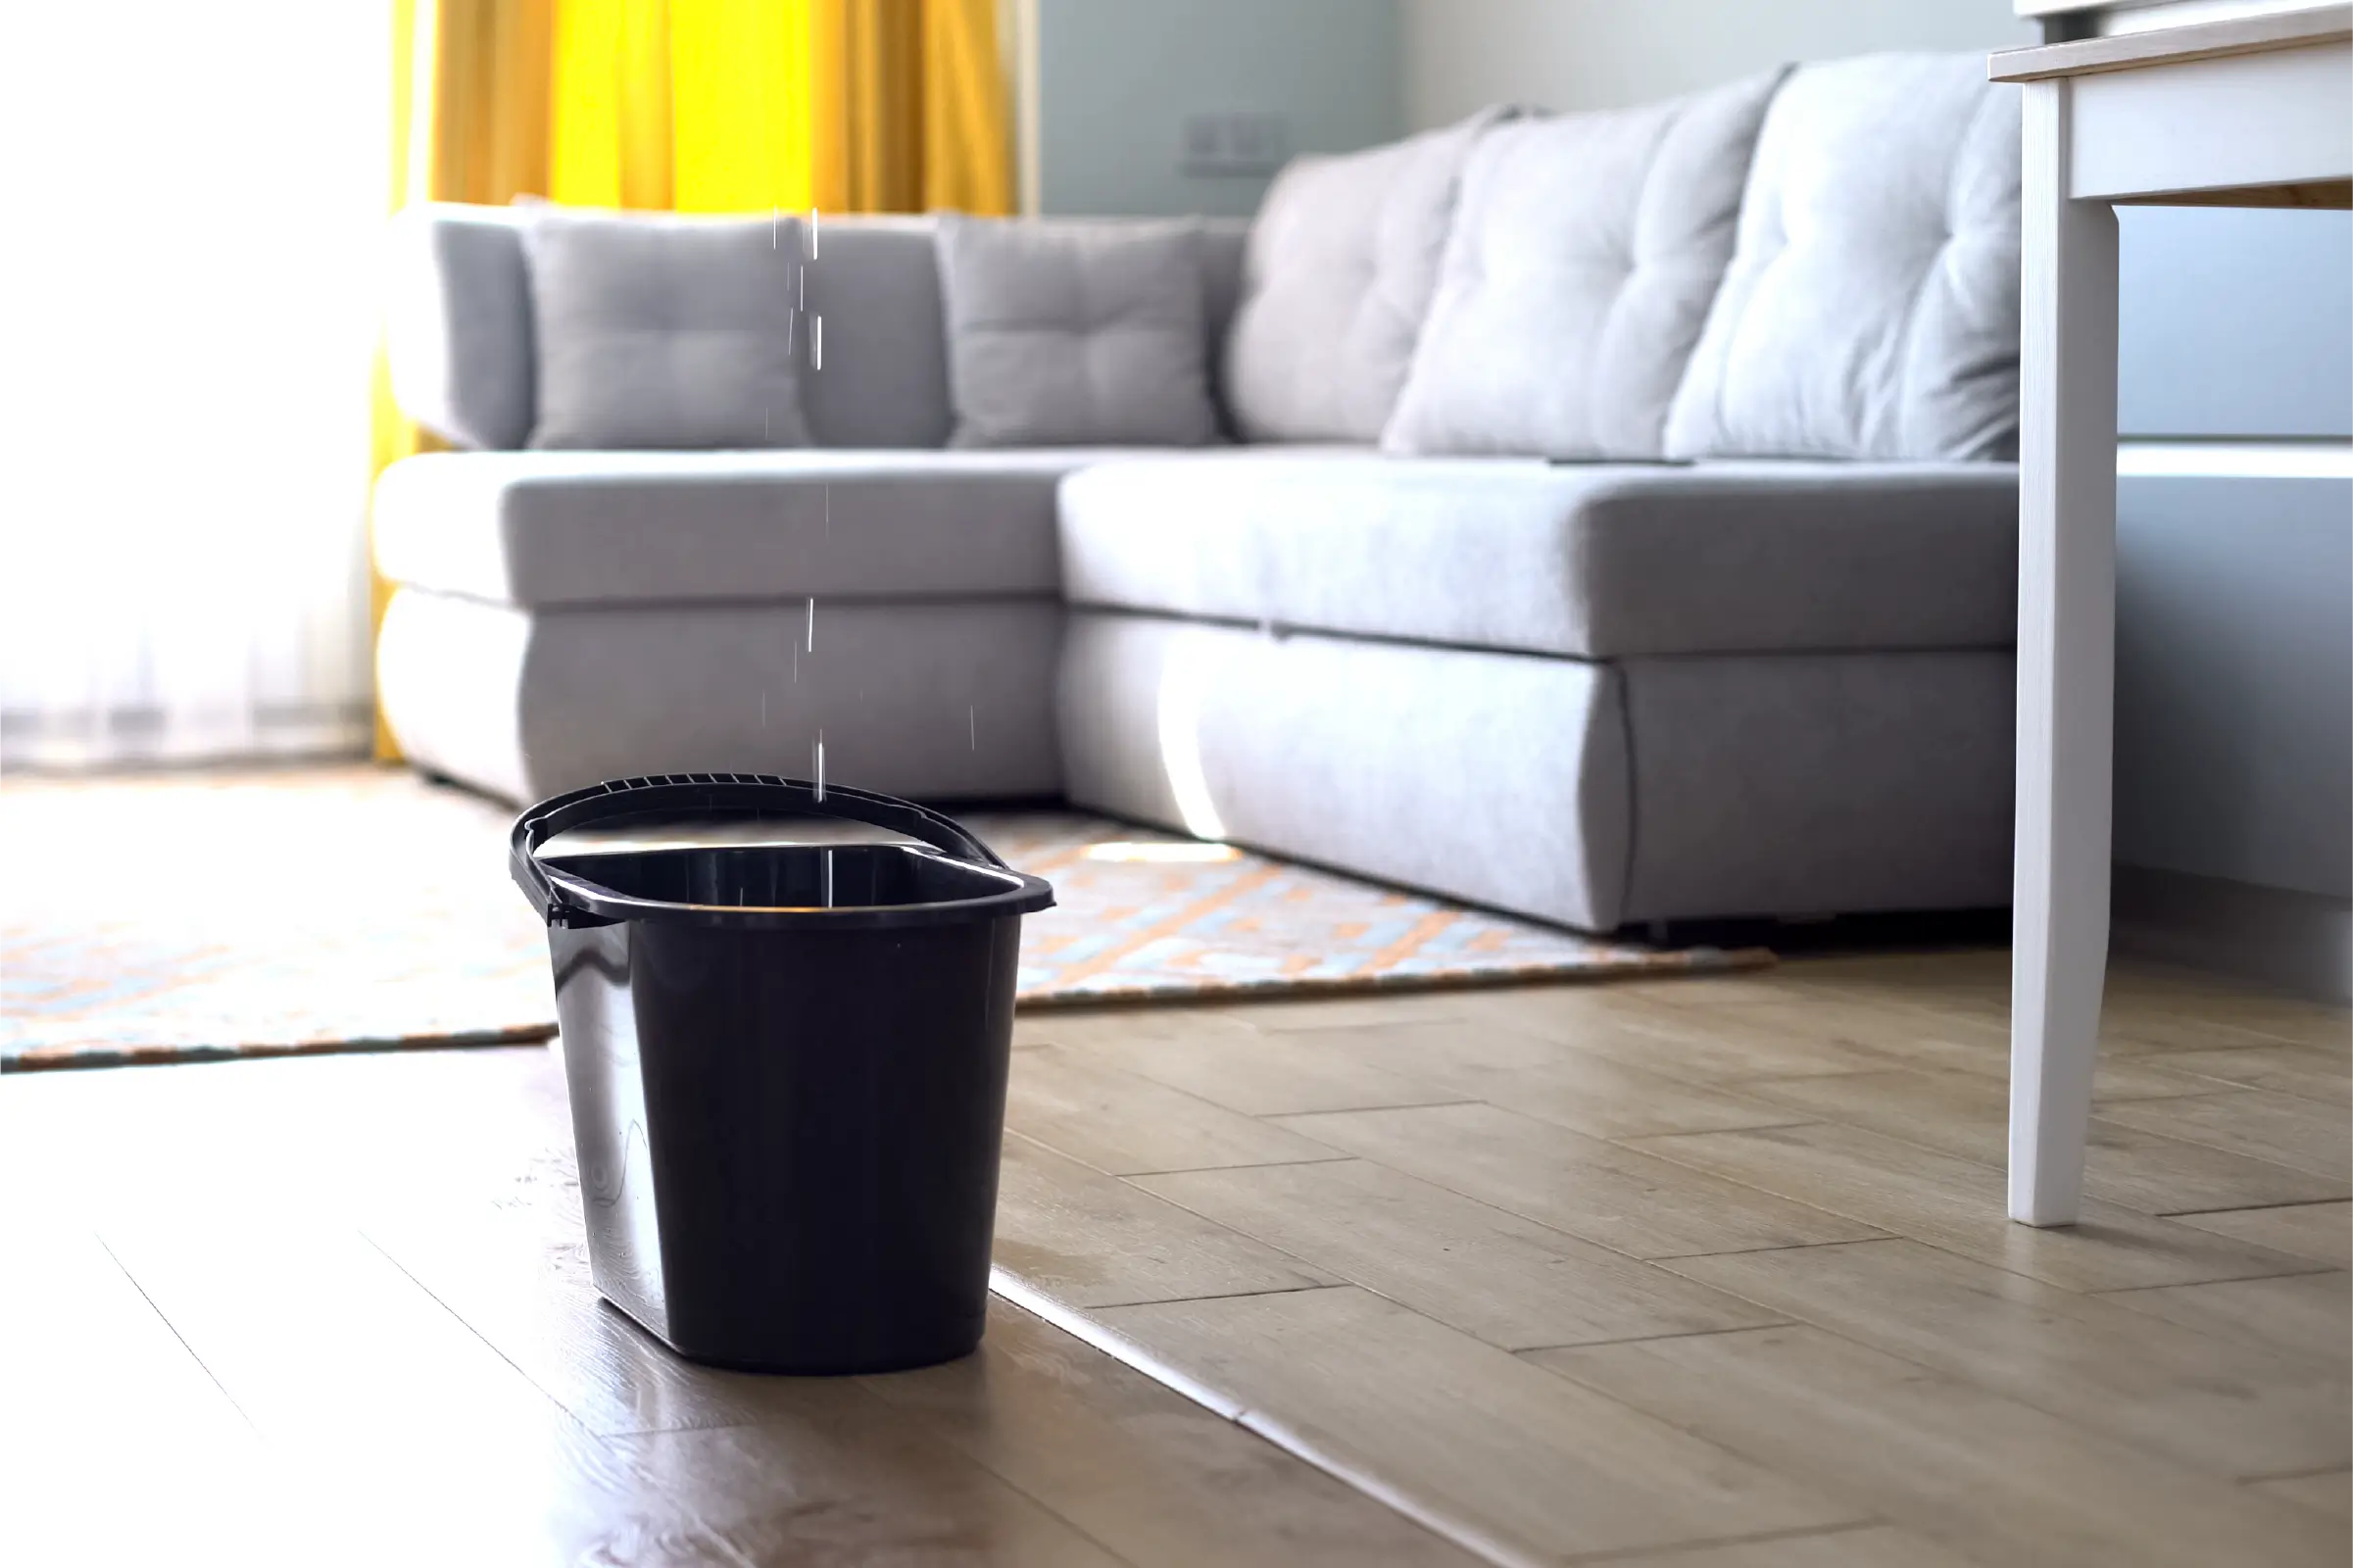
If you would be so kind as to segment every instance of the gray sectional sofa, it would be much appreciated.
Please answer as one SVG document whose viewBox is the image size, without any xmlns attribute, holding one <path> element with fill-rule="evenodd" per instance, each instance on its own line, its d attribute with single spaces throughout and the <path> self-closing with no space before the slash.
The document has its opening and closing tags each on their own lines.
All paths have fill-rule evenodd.
<svg viewBox="0 0 2353 1568">
<path fill-rule="evenodd" d="M 1671 919 L 1994 906 L 2008 899 L 2016 547 L 2017 106 L 1972 56 L 1838 61 L 1640 110 L 1556 118 L 1495 113 L 1370 154 L 1296 163 L 1251 225 L 843 220 L 767 236 L 791 294 L 779 362 L 765 295 L 723 321 L 728 292 L 642 259 L 645 247 L 752 245 L 743 229 L 648 220 L 594 290 L 534 211 L 426 206 L 398 220 L 392 365 L 403 407 L 458 449 L 396 464 L 376 492 L 376 559 L 397 587 L 378 651 L 382 710 L 416 764 L 519 802 L 608 776 L 706 769 L 811 771 L 881 791 L 943 801 L 1047 796 L 1587 929 Z M 655 400 L 658 450 L 595 450 L 596 394 L 621 384 Z M 720 401 L 744 428 L 705 449 L 662 418 L 739 384 Z M 1204 405 L 1228 439 L 1197 442 Z"/>
</svg>

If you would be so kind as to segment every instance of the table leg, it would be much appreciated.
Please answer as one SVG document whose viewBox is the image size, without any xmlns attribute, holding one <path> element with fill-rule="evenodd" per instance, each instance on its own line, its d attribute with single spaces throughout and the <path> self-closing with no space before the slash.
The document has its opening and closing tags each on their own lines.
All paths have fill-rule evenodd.
<svg viewBox="0 0 2353 1568">
<path fill-rule="evenodd" d="M 2072 83 L 2062 80 L 2024 86 L 2022 384 L 2016 819 L 2009 1205 L 2011 1218 L 2037 1226 L 2072 1224 L 2078 1215 L 2108 939 L 2112 797 L 2118 228 L 2109 204 L 2068 199 Z"/>
</svg>

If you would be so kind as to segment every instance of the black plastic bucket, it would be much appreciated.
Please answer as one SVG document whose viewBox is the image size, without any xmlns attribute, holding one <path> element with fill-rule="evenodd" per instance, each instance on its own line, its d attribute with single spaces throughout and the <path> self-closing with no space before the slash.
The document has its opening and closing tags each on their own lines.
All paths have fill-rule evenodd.
<svg viewBox="0 0 2353 1568">
<path fill-rule="evenodd" d="M 525 811 L 511 833 L 511 872 L 548 924 L 593 1276 L 601 1294 L 686 1357 L 723 1366 L 788 1373 L 870 1372 L 928 1364 L 969 1352 L 983 1333 L 1021 915 L 1053 905 L 1050 884 L 1014 871 L 952 819 L 891 797 L 760 775 L 693 774 L 620 780 L 556 797 Z"/>
</svg>

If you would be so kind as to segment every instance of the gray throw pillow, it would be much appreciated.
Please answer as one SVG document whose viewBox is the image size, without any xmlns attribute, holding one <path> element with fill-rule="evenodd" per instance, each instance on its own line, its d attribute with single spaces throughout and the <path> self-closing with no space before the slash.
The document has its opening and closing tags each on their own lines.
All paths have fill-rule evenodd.
<svg viewBox="0 0 2353 1568">
<path fill-rule="evenodd" d="M 579 211 L 535 207 L 523 232 L 531 285 L 537 369 L 537 420 L 527 444 L 535 448 L 648 449 L 792 447 L 809 445 L 796 368 L 809 323 L 795 320 L 803 250 L 799 221 Z"/>
<path fill-rule="evenodd" d="M 956 448 L 1071 445 L 1201 445 L 1216 439 L 1217 422 L 1208 388 L 1201 233 L 1195 222 L 993 220 L 943 215 L 938 241 Z"/>
<path fill-rule="evenodd" d="M 1274 180 L 1252 220 L 1245 254 L 1243 291 L 1228 331 L 1224 374 L 1228 406 L 1240 434 L 1255 441 L 1377 440 L 1395 405 L 1429 306 L 1455 204 L 1457 177 L 1480 132 L 1512 113 L 1498 108 L 1459 123 L 1357 154 L 1294 158 Z"/>
<path fill-rule="evenodd" d="M 1922 460 L 2005 458 L 2016 450 L 2020 314 L 2020 99 L 2014 86 L 1986 82 L 1981 55 L 1876 55 L 1798 69 L 1775 100 L 1759 137 L 1731 264 L 1669 420 L 1666 447 L 1672 456 Z"/>
<path fill-rule="evenodd" d="M 1436 290 L 1402 392 L 1381 439 L 1386 450 L 1410 453 L 1495 453 L 1587 458 L 1659 457 L 1668 409 L 1731 255 L 1741 192 L 1760 124 L 1781 74 L 1777 71 L 1666 103 L 1521 121 L 1487 131 L 1469 157 Z"/>
</svg>

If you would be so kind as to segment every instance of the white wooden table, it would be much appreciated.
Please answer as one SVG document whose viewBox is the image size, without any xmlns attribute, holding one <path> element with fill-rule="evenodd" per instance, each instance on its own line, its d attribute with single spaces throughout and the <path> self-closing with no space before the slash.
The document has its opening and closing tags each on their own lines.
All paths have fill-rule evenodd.
<svg viewBox="0 0 2353 1568">
<path fill-rule="evenodd" d="M 2108 942 L 2112 800 L 2118 278 L 2117 204 L 2353 207 L 2353 6 L 2339 4 L 2091 36 L 1992 55 L 1990 76 L 2023 84 L 2023 280 L 2018 714 L 2009 1202 L 2011 1218 L 2039 1227 L 2074 1223 L 2078 1215 Z M 2141 24 L 2161 17 L 2114 4 L 2099 18 L 2060 17 L 2062 29 Z M 2017 0 L 2022 15 L 2086 12 L 2079 0 Z"/>
</svg>

